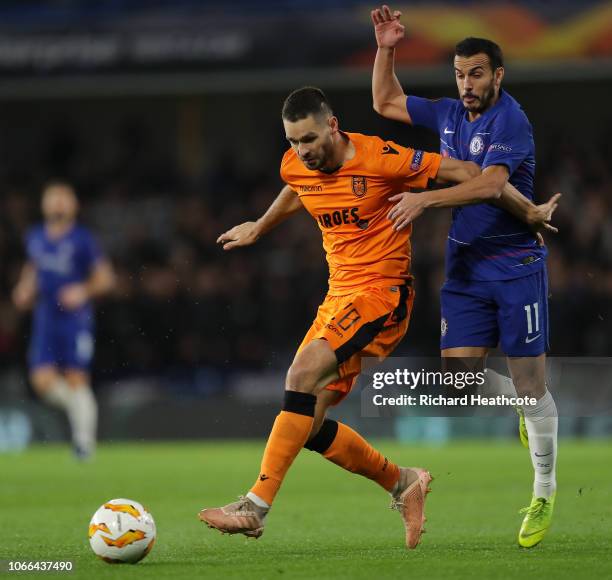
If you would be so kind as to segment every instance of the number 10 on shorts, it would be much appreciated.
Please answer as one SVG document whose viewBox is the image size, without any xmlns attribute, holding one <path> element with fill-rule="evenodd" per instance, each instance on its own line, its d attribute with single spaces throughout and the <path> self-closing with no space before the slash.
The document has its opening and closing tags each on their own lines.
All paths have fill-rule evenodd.
<svg viewBox="0 0 612 580">
<path fill-rule="evenodd" d="M 526 311 L 527 323 L 527 335 L 532 334 L 534 331 L 533 327 L 535 321 L 535 332 L 539 332 L 539 306 L 537 302 L 532 305 L 529 304 L 524 306 L 524 310 Z M 532 307 L 533 309 L 533 319 L 532 316 Z"/>
</svg>

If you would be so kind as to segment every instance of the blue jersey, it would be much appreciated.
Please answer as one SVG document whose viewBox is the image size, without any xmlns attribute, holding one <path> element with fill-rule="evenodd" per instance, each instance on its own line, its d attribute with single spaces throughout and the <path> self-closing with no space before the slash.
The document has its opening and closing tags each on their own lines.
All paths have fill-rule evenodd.
<svg viewBox="0 0 612 580">
<path fill-rule="evenodd" d="M 89 277 L 96 263 L 101 257 L 101 251 L 90 232 L 83 226 L 75 225 L 59 239 L 50 239 L 43 224 L 33 228 L 28 232 L 26 241 L 28 258 L 36 269 L 38 296 L 36 311 L 36 316 L 54 317 L 55 315 L 70 314 L 82 317 L 91 317 L 91 305 L 87 304 L 78 310 L 69 312 L 62 309 L 59 303 L 59 290 L 68 284 L 85 282 Z"/>
<path fill-rule="evenodd" d="M 500 91 L 500 96 L 496 104 L 474 121 L 469 121 L 467 111 L 460 100 L 447 98 L 432 100 L 411 96 L 407 98 L 407 109 L 414 124 L 427 127 L 439 133 L 441 154 L 447 157 L 477 163 L 482 169 L 494 165 L 505 165 L 508 169 L 511 183 L 526 197 L 533 200 L 533 187 L 535 167 L 535 148 L 531 125 L 517 101 L 504 91 Z M 446 274 L 449 279 L 486 281 L 514 279 L 532 274 L 543 269 L 547 249 L 538 245 L 534 235 L 525 224 L 507 212 L 489 203 L 452 208 L 452 224 L 447 242 L 446 261 Z"/>
</svg>

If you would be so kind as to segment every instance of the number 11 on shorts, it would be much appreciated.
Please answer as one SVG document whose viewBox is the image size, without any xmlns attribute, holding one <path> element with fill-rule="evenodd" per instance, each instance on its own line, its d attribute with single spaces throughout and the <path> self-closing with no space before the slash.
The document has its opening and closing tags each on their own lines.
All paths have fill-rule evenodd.
<svg viewBox="0 0 612 580">
<path fill-rule="evenodd" d="M 524 310 L 526 311 L 527 323 L 527 335 L 532 334 L 534 323 L 533 325 L 534 320 L 532 318 L 532 306 L 533 308 L 533 317 L 535 320 L 535 332 L 539 332 L 539 306 L 537 302 L 532 305 L 529 304 L 524 306 Z"/>
</svg>

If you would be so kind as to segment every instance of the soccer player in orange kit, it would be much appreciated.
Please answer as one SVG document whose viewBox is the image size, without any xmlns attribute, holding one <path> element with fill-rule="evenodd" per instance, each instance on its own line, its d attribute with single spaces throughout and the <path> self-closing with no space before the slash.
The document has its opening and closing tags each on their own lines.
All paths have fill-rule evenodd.
<svg viewBox="0 0 612 580">
<path fill-rule="evenodd" d="M 388 357 L 406 333 L 414 298 L 410 268 L 412 226 L 389 220 L 392 208 L 410 188 L 425 189 L 431 181 L 464 182 L 480 174 L 479 168 L 472 164 L 409 148 L 375 137 L 341 131 L 323 91 L 307 86 L 288 95 L 281 114 L 290 146 L 281 163 L 281 178 L 287 184 L 261 219 L 236 226 L 217 239 L 226 250 L 250 244 L 304 206 L 320 226 L 330 271 L 329 290 L 287 373 L 283 408 L 274 422 L 262 460 L 260 473 L 247 495 L 224 507 L 203 509 L 198 517 L 210 527 L 229 533 L 258 538 L 263 532 L 265 518 L 291 464 L 304 446 L 343 468 L 373 480 L 392 495 L 392 506 L 400 512 L 405 526 L 407 547 L 416 548 L 423 530 L 425 499 L 431 477 L 427 469 L 400 467 L 382 455 L 350 427 L 324 417 L 328 408 L 343 399 L 350 391 L 361 370 L 362 357 Z M 465 198 L 464 203 L 488 201 Z"/>
</svg>

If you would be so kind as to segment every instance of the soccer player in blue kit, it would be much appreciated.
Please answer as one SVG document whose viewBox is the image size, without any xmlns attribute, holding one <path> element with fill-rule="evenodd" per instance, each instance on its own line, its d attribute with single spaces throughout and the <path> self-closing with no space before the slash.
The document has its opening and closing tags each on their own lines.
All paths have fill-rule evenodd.
<svg viewBox="0 0 612 580">
<path fill-rule="evenodd" d="M 44 187 L 42 198 L 43 224 L 35 226 L 28 232 L 26 241 L 27 259 L 13 293 L 13 301 L 18 309 L 24 311 L 34 307 L 33 323 L 28 360 L 31 382 L 37 394 L 46 402 L 65 411 L 70 423 L 75 456 L 79 459 L 89 458 L 95 449 L 97 422 L 97 404 L 90 386 L 89 366 L 92 359 L 94 346 L 93 332 L 94 318 L 91 300 L 110 291 L 114 282 L 113 270 L 88 229 L 77 223 L 78 202 L 73 186 L 64 182 L 53 182 Z"/>
<path fill-rule="evenodd" d="M 545 384 L 545 354 L 548 348 L 548 325 L 546 251 L 532 230 L 513 216 L 518 214 L 512 204 L 465 202 L 466 192 L 498 192 L 509 180 L 526 198 L 533 199 L 535 151 L 531 125 L 521 107 L 501 86 L 504 73 L 502 50 L 493 41 L 469 37 L 456 45 L 454 67 L 459 99 L 446 98 L 431 100 L 405 94 L 394 72 L 394 47 L 405 36 L 399 13 L 385 6 L 371 12 L 378 46 L 373 75 L 374 109 L 383 116 L 410 124 L 428 127 L 439 134 L 441 155 L 461 160 L 477 162 L 483 173 L 471 180 L 444 190 L 403 195 L 389 215 L 396 229 L 404 228 L 429 207 L 453 207 L 451 229 L 447 240 L 446 279 L 441 291 L 441 356 L 484 361 L 489 350 L 499 344 L 506 355 L 516 394 L 536 398 L 538 404 L 522 408 L 522 440 L 528 444 L 535 474 L 532 499 L 517 537 L 520 547 L 531 547 L 539 543 L 550 526 L 556 493 L 557 413 L 555 403 Z M 551 214 L 556 206 L 557 194 L 549 201 Z"/>
</svg>

